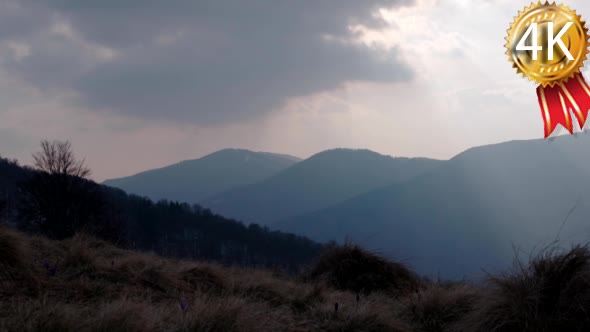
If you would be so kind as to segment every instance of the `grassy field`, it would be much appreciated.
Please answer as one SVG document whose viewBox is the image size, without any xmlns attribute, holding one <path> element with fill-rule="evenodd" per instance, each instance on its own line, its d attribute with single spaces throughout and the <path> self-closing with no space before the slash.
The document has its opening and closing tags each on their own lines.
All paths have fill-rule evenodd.
<svg viewBox="0 0 590 332">
<path fill-rule="evenodd" d="M 422 279 L 401 264 L 389 261 L 354 246 L 337 247 L 328 251 L 307 271 L 299 276 L 290 276 L 271 271 L 228 267 L 207 263 L 180 261 L 116 248 L 106 243 L 81 235 L 60 242 L 22 234 L 6 228 L 0 228 L 0 331 L 310 331 L 590 331 L 590 253 L 586 247 L 578 247 L 568 251 L 544 251 L 529 264 L 516 265 L 514 270 L 502 276 L 491 276 L 486 284 L 477 286 L 466 283 L 440 283 Z"/>
</svg>

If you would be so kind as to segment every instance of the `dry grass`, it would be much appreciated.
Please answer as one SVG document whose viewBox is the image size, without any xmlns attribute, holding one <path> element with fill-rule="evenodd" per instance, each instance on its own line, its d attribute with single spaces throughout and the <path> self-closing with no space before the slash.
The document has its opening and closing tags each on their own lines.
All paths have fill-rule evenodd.
<svg viewBox="0 0 590 332">
<path fill-rule="evenodd" d="M 123 250 L 86 236 L 80 236 L 57 242 L 38 237 L 30 237 L 5 228 L 0 228 L 0 331 L 257 331 L 396 331 L 400 332 L 493 331 L 590 331 L 590 253 L 586 247 L 579 247 L 567 252 L 545 252 L 527 265 L 520 264 L 516 270 L 504 276 L 492 277 L 489 285 L 481 287 L 464 283 L 442 284 L 419 280 L 413 272 L 403 266 L 352 246 L 334 249 L 321 257 L 305 277 L 295 278 L 267 271 L 172 260 L 152 255 Z"/>
<path fill-rule="evenodd" d="M 475 287 L 464 284 L 441 285 L 432 283 L 421 289 L 416 293 L 410 295 L 403 299 L 401 306 L 401 312 L 403 317 L 412 324 L 416 330 L 426 332 L 455 331 L 454 325 L 458 322 L 473 310 L 477 301 L 481 295 L 480 290 Z"/>
<path fill-rule="evenodd" d="M 503 276 L 490 276 L 490 284 L 480 299 L 476 310 L 459 325 L 463 331 L 521 331 L 525 332 L 576 331 L 590 331 L 590 249 L 586 246 L 579 246 L 567 251 L 552 249 L 548 249 L 533 258 L 530 264 L 526 265 L 517 261 L 513 272 Z"/>
<path fill-rule="evenodd" d="M 27 294 L 35 293 L 38 291 L 39 283 L 31 267 L 32 263 L 31 259 L 27 254 L 30 250 L 19 234 L 5 227 L 0 226 L 0 287 L 7 289 L 17 290 Z"/>
<path fill-rule="evenodd" d="M 392 303 L 385 307 L 380 301 L 369 300 L 358 302 L 355 294 L 330 288 L 322 282 L 302 282 L 294 278 L 263 270 L 248 269 L 166 259 L 157 256 L 118 249 L 90 237 L 81 235 L 61 241 L 53 241 L 40 237 L 31 237 L 6 229 L 0 229 L 0 262 L 3 273 L 11 276 L 3 279 L 3 285 L 12 285 L 0 288 L 0 331 L 312 331 L 316 330 L 339 331 L 404 331 L 405 324 L 393 314 L 395 307 Z M 13 286 L 25 273 L 38 284 L 36 293 L 25 292 L 23 288 Z M 334 311 L 334 303 L 339 304 L 339 312 Z"/>
</svg>

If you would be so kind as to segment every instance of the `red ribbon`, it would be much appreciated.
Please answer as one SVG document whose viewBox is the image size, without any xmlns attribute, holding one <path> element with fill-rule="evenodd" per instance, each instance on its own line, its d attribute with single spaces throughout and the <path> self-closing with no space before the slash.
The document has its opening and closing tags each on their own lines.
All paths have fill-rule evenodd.
<svg viewBox="0 0 590 332">
<path fill-rule="evenodd" d="M 545 125 L 545 138 L 549 137 L 556 127 L 560 124 L 572 134 L 573 132 L 573 124 L 570 111 L 572 111 L 576 117 L 580 127 L 583 128 L 587 119 L 590 108 L 590 88 L 581 74 L 577 74 L 566 82 L 559 82 L 552 87 L 548 86 L 546 87 L 538 86 L 537 93 L 542 115 Z"/>
</svg>

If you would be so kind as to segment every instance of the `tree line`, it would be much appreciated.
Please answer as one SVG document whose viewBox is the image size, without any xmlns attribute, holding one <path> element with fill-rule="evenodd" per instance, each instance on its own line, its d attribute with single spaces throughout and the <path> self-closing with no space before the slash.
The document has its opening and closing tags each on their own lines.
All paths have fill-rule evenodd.
<svg viewBox="0 0 590 332">
<path fill-rule="evenodd" d="M 33 154 L 34 167 L 21 167 L 17 161 L 0 158 L 0 221 L 30 233 L 39 234 L 58 240 L 70 237 L 79 232 L 84 232 L 127 248 L 149 251 L 169 256 L 259 267 L 271 267 L 295 271 L 305 265 L 323 250 L 324 246 L 303 237 L 273 230 L 254 224 L 247 225 L 215 214 L 202 206 L 178 202 L 164 201 L 154 202 L 147 198 L 128 194 L 120 190 L 95 183 L 89 179 L 91 172 L 83 160 L 76 159 L 69 141 L 43 141 L 39 152 Z"/>
</svg>

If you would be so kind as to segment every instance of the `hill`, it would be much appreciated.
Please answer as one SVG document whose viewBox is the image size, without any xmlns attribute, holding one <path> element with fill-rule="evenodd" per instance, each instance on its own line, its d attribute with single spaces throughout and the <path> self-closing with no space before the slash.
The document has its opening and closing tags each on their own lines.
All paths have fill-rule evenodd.
<svg viewBox="0 0 590 332">
<path fill-rule="evenodd" d="M 15 162 L 0 158 L 0 193 L 6 193 L 0 197 L 0 221 L 33 232 L 59 238 L 72 234 L 75 230 L 70 228 L 83 223 L 85 231 L 99 231 L 110 239 L 131 248 L 148 251 L 172 257 L 194 259 L 246 266 L 264 266 L 290 271 L 298 270 L 324 249 L 322 245 L 296 235 L 271 230 L 253 223 L 247 226 L 239 222 L 214 214 L 209 210 L 197 205 L 165 201 L 154 203 L 150 199 L 133 195 L 129 195 L 121 190 L 108 187 L 81 179 L 72 179 L 64 190 L 58 190 L 62 182 L 54 181 L 55 177 L 35 170 L 21 167 Z M 22 203 L 31 198 L 25 189 L 29 187 L 32 182 L 41 189 L 42 196 L 37 195 L 34 199 L 45 202 L 54 202 L 58 204 L 48 204 L 50 213 L 64 216 L 66 212 L 73 216 L 76 211 L 82 210 L 87 213 L 70 225 L 62 218 L 57 218 L 56 223 L 35 228 L 36 221 L 48 219 L 46 215 L 36 216 L 31 225 L 25 217 L 30 213 L 30 207 Z M 72 196 L 71 188 L 78 187 L 81 182 L 83 186 L 82 195 Z M 59 200 L 61 196 L 70 198 Z"/>
<path fill-rule="evenodd" d="M 130 193 L 146 196 L 154 200 L 166 199 L 183 202 L 196 203 L 205 198 L 232 188 L 256 182 L 266 178 L 297 163 L 300 159 L 291 156 L 285 155 L 236 149 L 221 150 L 198 159 L 185 161 L 158 169 L 146 171 L 132 176 L 107 180 L 103 184 L 118 188 Z"/>
<path fill-rule="evenodd" d="M 590 189 L 590 155 L 585 153 L 590 145 L 590 135 L 586 133 L 548 140 L 516 141 L 474 148 L 461 153 L 442 166 L 408 181 L 372 191 L 323 210 L 292 218 L 276 225 L 282 229 L 307 235 L 316 240 L 351 240 L 394 257 L 401 258 L 410 263 L 421 273 L 437 276 L 458 278 L 482 274 L 482 268 L 491 271 L 506 267 L 507 259 L 513 255 L 515 247 L 525 257 L 532 249 L 546 246 L 557 240 L 565 246 L 577 241 L 586 242 L 589 236 L 587 216 L 590 211 L 588 198 Z"/>
<path fill-rule="evenodd" d="M 394 158 L 366 150 L 335 149 L 322 152 L 296 164 L 269 178 L 253 184 L 233 189 L 202 201 L 201 204 L 223 215 L 248 222 L 257 222 L 270 225 L 279 220 L 330 206 L 341 201 L 389 184 L 405 181 L 413 177 L 435 168 L 445 162 L 422 158 Z"/>
<path fill-rule="evenodd" d="M 14 223 L 16 218 L 15 214 L 17 206 L 18 185 L 30 172 L 30 170 L 20 166 L 16 160 L 11 160 L 0 157 L 0 222 Z"/>
<path fill-rule="evenodd" d="M 0 330 L 26 332 L 40 331 L 81 332 L 230 331 L 258 332 L 273 331 L 335 331 L 449 332 L 494 331 L 498 332 L 587 331 L 590 327 L 590 252 L 584 246 L 561 252 L 545 252 L 504 275 L 490 277 L 488 282 L 478 285 L 463 283 L 442 283 L 418 279 L 414 273 L 398 263 L 389 261 L 356 247 L 337 247 L 323 254 L 306 273 L 296 278 L 263 270 L 256 270 L 177 260 L 120 249 L 98 240 L 80 235 L 58 242 L 39 237 L 32 237 L 0 227 Z"/>
</svg>

